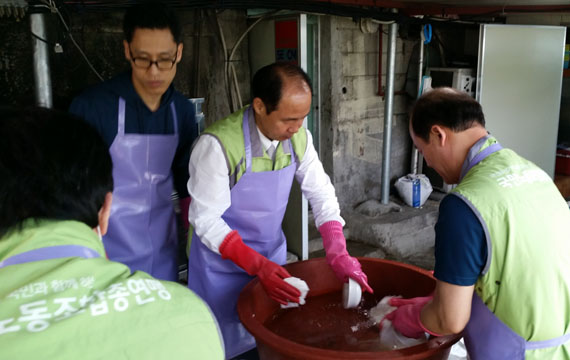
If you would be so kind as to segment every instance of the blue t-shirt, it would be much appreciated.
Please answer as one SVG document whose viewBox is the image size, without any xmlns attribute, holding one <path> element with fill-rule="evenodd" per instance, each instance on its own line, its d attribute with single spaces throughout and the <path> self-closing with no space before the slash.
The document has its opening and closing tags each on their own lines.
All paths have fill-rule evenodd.
<svg viewBox="0 0 570 360">
<path fill-rule="evenodd" d="M 132 83 L 130 70 L 109 80 L 89 88 L 73 100 L 70 106 L 70 112 L 84 119 L 98 130 L 110 148 L 117 134 L 118 128 L 118 115 L 119 97 L 125 98 L 125 133 L 150 134 L 174 134 L 174 125 L 170 103 L 174 102 L 177 115 L 178 144 L 174 159 L 164 159 L 172 162 L 171 168 L 173 177 L 174 188 L 181 198 L 188 197 L 187 184 L 189 177 L 188 168 L 191 146 L 198 135 L 198 131 L 195 119 L 194 109 L 186 97 L 174 89 L 172 83 L 162 97 L 159 108 L 155 112 L 150 111 L 136 92 Z"/>
<path fill-rule="evenodd" d="M 439 280 L 456 285 L 467 286 L 474 285 L 485 266 L 487 255 L 487 245 L 482 225 L 476 215 L 464 201 L 455 195 L 448 195 L 440 203 L 438 220 L 435 226 L 435 263 L 434 276 Z"/>
</svg>

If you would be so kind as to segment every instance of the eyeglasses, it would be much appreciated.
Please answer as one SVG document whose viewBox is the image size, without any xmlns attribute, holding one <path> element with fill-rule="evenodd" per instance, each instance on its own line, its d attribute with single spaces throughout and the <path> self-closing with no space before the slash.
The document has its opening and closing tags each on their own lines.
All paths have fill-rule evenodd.
<svg viewBox="0 0 570 360">
<path fill-rule="evenodd" d="M 134 57 L 130 48 L 129 49 L 131 60 L 136 67 L 143 69 L 149 69 L 154 63 L 159 70 L 171 70 L 176 62 L 176 55 L 174 59 L 161 59 L 154 61 L 147 58 L 139 57 Z"/>
</svg>

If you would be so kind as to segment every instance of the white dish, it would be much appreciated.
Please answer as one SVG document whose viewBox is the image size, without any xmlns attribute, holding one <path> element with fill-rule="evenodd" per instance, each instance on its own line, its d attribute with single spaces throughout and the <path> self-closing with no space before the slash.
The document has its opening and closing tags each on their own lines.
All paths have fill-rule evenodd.
<svg viewBox="0 0 570 360">
<path fill-rule="evenodd" d="M 356 281 L 349 277 L 349 281 L 343 285 L 343 307 L 346 309 L 353 308 L 358 306 L 361 300 L 362 291 L 360 285 Z"/>
</svg>

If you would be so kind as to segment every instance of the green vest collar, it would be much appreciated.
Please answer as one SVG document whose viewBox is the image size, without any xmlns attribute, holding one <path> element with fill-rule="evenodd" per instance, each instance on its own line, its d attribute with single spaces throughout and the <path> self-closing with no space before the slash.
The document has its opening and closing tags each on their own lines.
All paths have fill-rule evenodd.
<svg viewBox="0 0 570 360">
<path fill-rule="evenodd" d="M 462 166 L 459 181 L 463 179 L 469 169 L 469 165 L 475 156 L 484 149 L 493 144 L 499 142 L 495 138 L 488 134 L 477 141 L 470 149 Z"/>
<path fill-rule="evenodd" d="M 87 247 L 97 251 L 102 258 L 106 257 L 102 241 L 100 240 L 95 232 L 85 224 L 77 221 L 66 221 L 29 219 L 24 221 L 21 229 L 13 229 L 0 239 L 0 260 L 28 251 L 50 246 L 69 245 L 78 245 Z"/>
</svg>

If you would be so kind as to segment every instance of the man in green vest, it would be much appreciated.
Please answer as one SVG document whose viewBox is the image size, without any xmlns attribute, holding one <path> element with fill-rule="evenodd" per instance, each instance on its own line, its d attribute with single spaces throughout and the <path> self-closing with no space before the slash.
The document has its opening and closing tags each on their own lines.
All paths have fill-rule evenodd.
<svg viewBox="0 0 570 360">
<path fill-rule="evenodd" d="M 158 280 L 139 270 L 132 274 L 127 265 L 107 260 L 101 238 L 107 230 L 112 198 L 113 183 L 111 158 L 102 137 L 87 123 L 68 114 L 44 109 L 23 110 L 0 108 L 0 177 L 0 336 L 0 358 L 5 359 L 223 359 L 224 349 L 217 323 L 209 308 L 200 298 L 180 284 Z"/>
<path fill-rule="evenodd" d="M 409 299 L 391 299 L 390 303 L 398 308 L 386 316 L 401 333 L 409 337 L 421 337 L 426 332 L 432 335 L 463 333 L 470 358 L 474 360 L 513 359 L 570 359 L 570 210 L 549 176 L 534 164 L 502 146 L 485 130 L 485 119 L 480 104 L 463 92 L 448 88 L 439 88 L 422 95 L 412 110 L 409 129 L 412 140 L 430 167 L 434 168 L 446 183 L 458 185 L 441 202 L 436 226 L 435 261 L 436 288 L 431 296 Z"/>
<path fill-rule="evenodd" d="M 257 70 L 252 82 L 252 104 L 212 124 L 198 140 L 192 152 L 189 167 L 190 177 L 188 188 L 192 200 L 189 210 L 189 220 L 194 228 L 189 256 L 188 285 L 210 305 L 221 326 L 224 338 L 227 358 L 255 356 L 255 352 L 241 356 L 256 346 L 254 339 L 240 323 L 236 309 L 237 299 L 243 287 L 256 275 L 269 297 L 280 303 L 299 302 L 300 291 L 283 280 L 291 275 L 281 266 L 286 262 L 286 242 L 281 226 L 294 177 L 299 182 L 302 191 L 311 204 L 317 226 L 322 236 L 327 261 L 340 281 L 347 282 L 349 278 L 356 280 L 363 290 L 372 292 L 359 262 L 348 254 L 342 228 L 344 224 L 333 186 L 318 157 L 309 132 L 302 127 L 303 121 L 310 111 L 312 91 L 309 76 L 298 66 L 286 63 L 274 63 Z"/>
</svg>

